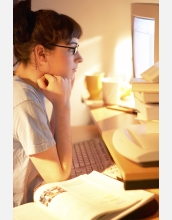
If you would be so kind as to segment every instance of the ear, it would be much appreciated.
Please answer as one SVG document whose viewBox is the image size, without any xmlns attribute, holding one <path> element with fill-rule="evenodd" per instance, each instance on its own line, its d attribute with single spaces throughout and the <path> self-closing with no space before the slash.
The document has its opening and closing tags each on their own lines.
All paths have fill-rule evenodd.
<svg viewBox="0 0 172 220">
<path fill-rule="evenodd" d="M 36 45 L 34 49 L 36 59 L 38 63 L 45 62 L 47 61 L 46 53 L 45 48 L 41 45 Z"/>
</svg>

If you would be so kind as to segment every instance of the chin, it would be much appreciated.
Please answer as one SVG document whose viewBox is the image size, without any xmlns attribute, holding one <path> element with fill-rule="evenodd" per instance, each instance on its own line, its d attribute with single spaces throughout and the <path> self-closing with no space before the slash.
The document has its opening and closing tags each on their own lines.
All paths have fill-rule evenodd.
<svg viewBox="0 0 172 220">
<path fill-rule="evenodd" d="M 70 77 L 71 80 L 75 80 L 75 74 L 73 74 L 72 77 Z"/>
</svg>

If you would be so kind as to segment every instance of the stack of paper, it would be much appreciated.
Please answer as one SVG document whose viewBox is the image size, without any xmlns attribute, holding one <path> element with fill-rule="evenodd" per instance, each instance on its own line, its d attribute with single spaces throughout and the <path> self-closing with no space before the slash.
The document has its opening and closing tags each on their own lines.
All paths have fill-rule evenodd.
<svg viewBox="0 0 172 220">
<path fill-rule="evenodd" d="M 136 119 L 141 123 L 147 124 L 147 128 L 148 132 L 159 132 L 159 62 L 158 62 L 141 74 L 142 78 L 132 78 L 130 83 L 131 83 L 135 101 L 135 107 L 139 113 L 138 112 L 137 117 Z"/>
</svg>

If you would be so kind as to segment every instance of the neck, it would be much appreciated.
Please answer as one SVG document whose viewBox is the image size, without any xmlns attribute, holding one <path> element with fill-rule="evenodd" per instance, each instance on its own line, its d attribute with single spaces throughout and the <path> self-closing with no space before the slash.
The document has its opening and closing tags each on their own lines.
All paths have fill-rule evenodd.
<svg viewBox="0 0 172 220">
<path fill-rule="evenodd" d="M 35 88 L 38 89 L 39 87 L 37 83 L 37 79 L 39 78 L 38 73 L 36 70 L 33 70 L 35 69 L 28 66 L 26 67 L 21 63 L 20 63 L 17 68 L 14 72 L 14 74 L 21 78 L 23 81 Z"/>
</svg>

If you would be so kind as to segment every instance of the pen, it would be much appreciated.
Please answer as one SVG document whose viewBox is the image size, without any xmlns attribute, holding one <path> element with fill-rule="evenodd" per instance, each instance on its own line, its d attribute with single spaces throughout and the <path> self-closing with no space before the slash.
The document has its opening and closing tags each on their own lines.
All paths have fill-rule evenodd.
<svg viewBox="0 0 172 220">
<path fill-rule="evenodd" d="M 115 110 L 123 111 L 129 113 L 137 114 L 138 113 L 137 109 L 132 108 L 124 106 L 118 105 L 110 105 L 106 106 L 107 108 Z"/>
</svg>

